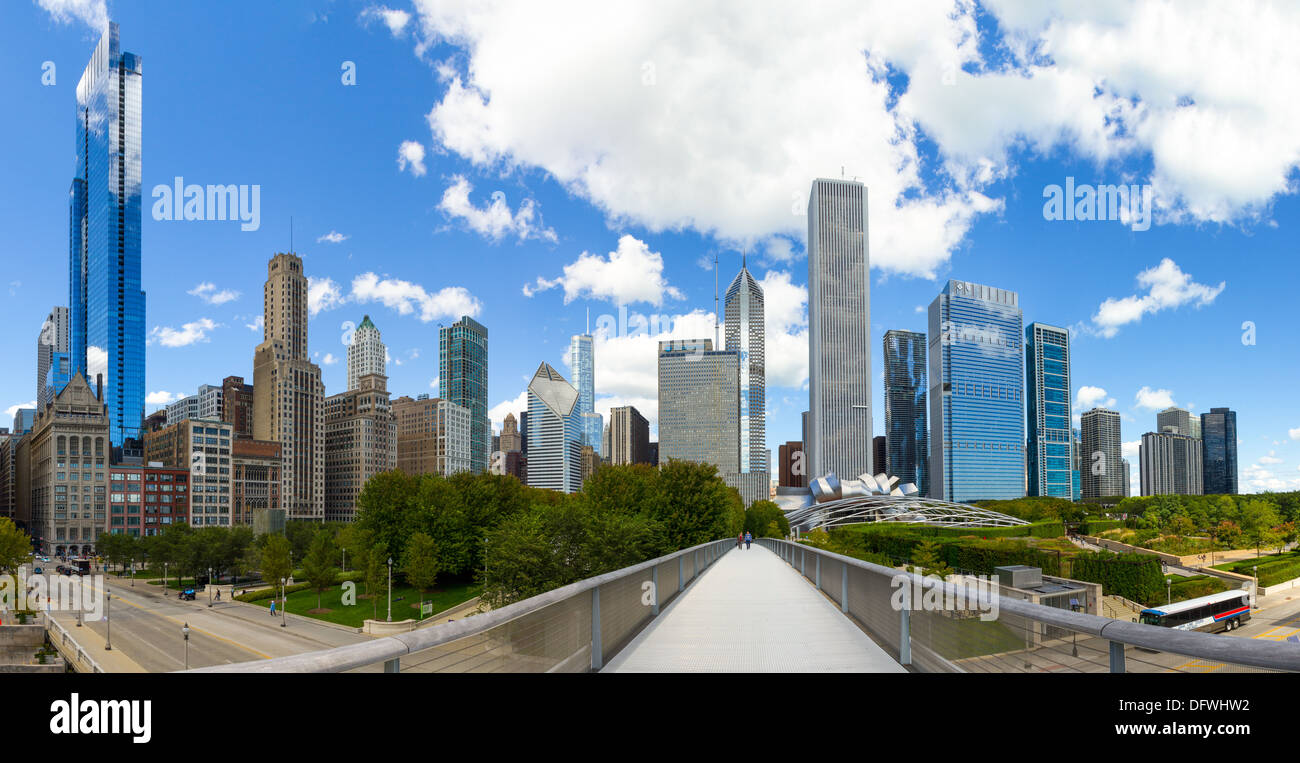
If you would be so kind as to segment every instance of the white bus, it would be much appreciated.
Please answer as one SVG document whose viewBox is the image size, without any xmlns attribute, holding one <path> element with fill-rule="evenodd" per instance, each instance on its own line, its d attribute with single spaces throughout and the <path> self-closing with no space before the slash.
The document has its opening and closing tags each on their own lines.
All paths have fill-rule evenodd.
<svg viewBox="0 0 1300 763">
<path fill-rule="evenodd" d="M 1144 609 L 1140 614 L 1140 623 L 1184 630 L 1198 630 L 1212 632 L 1234 630 L 1250 619 L 1249 592 L 1242 590 L 1231 590 L 1155 608 Z"/>
</svg>

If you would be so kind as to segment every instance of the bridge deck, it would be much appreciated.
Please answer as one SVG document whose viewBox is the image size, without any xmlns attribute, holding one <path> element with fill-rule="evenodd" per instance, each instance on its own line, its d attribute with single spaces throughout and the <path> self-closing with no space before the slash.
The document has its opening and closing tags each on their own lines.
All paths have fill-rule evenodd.
<svg viewBox="0 0 1300 763">
<path fill-rule="evenodd" d="M 755 543 L 749 550 L 733 550 L 727 553 L 610 662 L 602 672 L 904 672 L 903 668 L 867 636 L 830 601 L 772 552 Z"/>
</svg>

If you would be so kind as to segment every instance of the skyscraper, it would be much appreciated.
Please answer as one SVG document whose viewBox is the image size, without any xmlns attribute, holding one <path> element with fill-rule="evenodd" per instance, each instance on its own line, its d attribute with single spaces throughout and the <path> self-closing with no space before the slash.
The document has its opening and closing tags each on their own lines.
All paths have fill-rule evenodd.
<svg viewBox="0 0 1300 763">
<path fill-rule="evenodd" d="M 348 522 L 355 518 L 357 498 L 368 480 L 374 475 L 397 468 L 397 427 L 387 388 L 387 377 L 382 374 L 364 374 L 346 391 L 326 398 L 324 402 L 323 456 L 325 467 L 324 498 L 324 520 Z"/>
<path fill-rule="evenodd" d="M 347 390 L 358 389 L 359 380 L 365 375 L 386 375 L 386 348 L 381 339 L 381 334 L 369 317 L 365 315 L 362 322 L 353 333 L 352 342 L 348 345 L 347 356 Z"/>
<path fill-rule="evenodd" d="M 1025 360 L 1026 420 L 1028 428 L 1028 495 L 1072 499 L 1074 460 L 1070 410 L 1071 366 L 1069 334 L 1066 329 L 1037 322 L 1025 327 Z"/>
<path fill-rule="evenodd" d="M 1140 464 L 1141 492 L 1143 496 L 1171 494 L 1192 495 L 1203 495 L 1203 446 L 1201 440 L 1187 435 L 1170 432 L 1148 432 L 1142 436 L 1139 452 Z"/>
<path fill-rule="evenodd" d="M 739 474 L 754 475 L 753 480 L 761 480 L 765 485 L 770 481 L 765 434 L 765 346 L 764 295 L 762 289 L 747 268 L 742 257 L 742 268 L 725 292 L 725 328 L 726 350 L 738 352 L 739 372 L 738 384 L 739 404 Z"/>
<path fill-rule="evenodd" d="M 611 407 L 608 431 L 609 446 L 608 455 L 609 462 L 614 465 L 643 464 L 650 464 L 649 433 L 649 422 L 634 406 Z"/>
<path fill-rule="evenodd" d="M 577 404 L 583 432 L 583 444 L 592 447 L 597 455 L 602 454 L 603 426 L 603 416 L 594 412 L 594 339 L 590 333 L 572 336 L 569 351 L 569 363 L 579 395 Z"/>
<path fill-rule="evenodd" d="M 283 461 L 281 499 L 288 519 L 324 520 L 324 387 L 319 366 L 310 361 L 308 351 L 308 284 L 300 257 L 291 253 L 276 253 L 268 264 L 268 277 L 264 287 L 264 341 L 256 348 L 254 361 L 253 420 L 253 439 L 281 443 Z"/>
<path fill-rule="evenodd" d="M 886 453 L 885 464 L 875 464 L 876 469 L 898 477 L 900 483 L 913 483 L 921 496 L 929 496 L 926 360 L 926 337 L 923 333 L 889 329 L 884 336 L 884 390 Z"/>
<path fill-rule="evenodd" d="M 120 448 L 128 437 L 139 442 L 145 406 L 145 295 L 141 287 L 141 184 L 142 62 L 139 56 L 119 51 L 119 25 L 109 22 L 77 86 L 77 167 L 70 191 L 69 322 L 72 373 L 81 372 L 91 383 L 102 373 L 104 381 L 103 397 L 109 411 L 111 443 Z"/>
<path fill-rule="evenodd" d="M 69 332 L 69 309 L 65 307 L 54 307 L 43 323 L 37 340 L 37 409 L 43 409 L 70 379 L 72 374 Z M 62 363 L 55 355 L 62 355 Z"/>
<path fill-rule="evenodd" d="M 1174 406 L 1163 410 L 1157 414 L 1157 425 L 1155 431 L 1159 433 L 1171 431 L 1177 434 L 1188 436 L 1199 437 L 1199 429 L 1194 435 L 1191 423 L 1192 417 L 1188 410 Z"/>
<path fill-rule="evenodd" d="M 488 329 L 468 316 L 463 316 L 460 320 L 439 330 L 439 389 L 441 397 L 469 410 L 471 417 L 470 440 L 470 470 L 478 475 L 488 469 L 492 429 L 488 416 Z"/>
<path fill-rule="evenodd" d="M 513 413 L 507 413 L 503 421 L 502 431 L 500 437 L 500 447 L 501 451 L 506 453 L 515 452 L 522 452 L 521 434 L 518 427 L 517 420 Z"/>
<path fill-rule="evenodd" d="M 1082 449 L 1080 461 L 1081 481 L 1081 494 L 1083 498 L 1115 497 L 1125 495 L 1128 464 L 1122 458 L 1121 417 L 1117 411 L 1100 408 L 1094 408 L 1082 413 L 1080 424 Z"/>
<path fill-rule="evenodd" d="M 404 396 L 392 400 L 392 409 L 397 425 L 397 468 L 410 475 L 435 474 L 446 476 L 469 470 L 470 454 L 470 414 L 468 410 L 449 401 L 422 394 L 417 400 Z"/>
<path fill-rule="evenodd" d="M 578 492 L 582 486 L 582 455 L 584 433 L 581 428 L 581 416 L 577 409 L 578 390 L 570 384 L 551 366 L 543 361 L 528 386 L 529 424 L 529 452 L 527 464 L 527 485 L 569 493 Z"/>
<path fill-rule="evenodd" d="M 803 441 L 812 479 L 832 473 L 848 479 L 872 471 L 870 442 L 872 438 L 870 324 L 867 188 L 856 181 L 820 179 L 813 181 L 809 202 L 807 253 L 809 268 L 809 428 Z"/>
<path fill-rule="evenodd" d="M 929 306 L 928 365 L 930 443 L 930 497 L 964 503 L 982 499 L 1011 499 L 1025 495 L 1024 376 L 1023 333 L 1022 317 L 1016 292 L 952 279 Z"/>
<path fill-rule="evenodd" d="M 1228 408 L 1211 408 L 1209 412 L 1200 416 L 1200 431 L 1203 443 L 1203 466 L 1204 494 L 1210 495 L 1223 494 L 1234 494 L 1238 493 L 1236 414 Z"/>
</svg>

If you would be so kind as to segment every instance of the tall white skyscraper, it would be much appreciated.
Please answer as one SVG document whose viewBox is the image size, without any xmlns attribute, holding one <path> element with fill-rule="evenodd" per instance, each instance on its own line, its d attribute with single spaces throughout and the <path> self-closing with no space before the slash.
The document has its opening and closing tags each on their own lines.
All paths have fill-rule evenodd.
<svg viewBox="0 0 1300 763">
<path fill-rule="evenodd" d="M 818 178 L 813 183 L 808 206 L 809 321 L 809 430 L 804 448 L 811 478 L 832 472 L 846 479 L 873 472 L 872 441 L 870 322 L 867 189 L 861 182 Z"/>
<path fill-rule="evenodd" d="M 385 376 L 386 348 L 381 339 L 380 332 L 366 314 L 353 335 L 353 340 L 347 350 L 348 375 L 347 390 L 357 390 L 360 377 L 373 374 Z"/>
<path fill-rule="evenodd" d="M 739 352 L 739 474 L 756 474 L 757 485 L 766 486 L 769 471 L 765 435 L 765 346 L 764 295 L 762 289 L 745 265 L 742 257 L 742 268 L 726 291 L 725 298 L 725 324 L 726 350 Z"/>
<path fill-rule="evenodd" d="M 69 358 L 69 309 L 65 307 L 54 307 L 45 320 L 38 336 L 37 351 L 37 409 L 41 410 L 61 390 L 61 386 L 53 383 L 58 378 L 64 383 L 69 380 L 70 367 L 60 375 L 58 367 L 52 376 L 49 371 L 59 363 L 58 355 L 63 353 L 65 366 Z"/>
<path fill-rule="evenodd" d="M 594 338 L 590 333 L 572 336 L 569 352 L 569 363 L 579 395 L 577 407 L 583 434 L 582 444 L 593 447 L 597 455 L 607 455 L 603 450 L 603 416 L 594 412 Z"/>
<path fill-rule="evenodd" d="M 570 384 L 551 365 L 542 362 L 528 387 L 528 411 L 529 415 L 527 485 L 570 493 L 580 491 L 582 484 L 581 455 L 583 435 L 581 428 L 581 417 L 577 410 L 578 390 Z"/>
</svg>

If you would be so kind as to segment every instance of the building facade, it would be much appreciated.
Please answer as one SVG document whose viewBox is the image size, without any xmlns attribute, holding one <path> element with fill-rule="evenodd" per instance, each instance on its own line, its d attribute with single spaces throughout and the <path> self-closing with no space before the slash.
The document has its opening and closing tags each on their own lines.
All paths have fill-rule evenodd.
<svg viewBox="0 0 1300 763">
<path fill-rule="evenodd" d="M 500 451 L 507 453 L 514 452 L 522 452 L 522 439 L 516 418 L 513 413 L 507 413 L 503 421 L 503 426 L 499 442 Z"/>
<path fill-rule="evenodd" d="M 921 496 L 929 496 L 928 451 L 926 337 L 923 333 L 890 329 L 884 335 L 884 391 L 886 454 L 884 463 L 875 464 L 876 469 L 898 478 L 900 483 L 913 483 Z"/>
<path fill-rule="evenodd" d="M 395 469 L 397 465 L 397 426 L 392 410 L 386 383 L 388 378 L 381 374 L 367 374 L 356 380 L 356 386 L 345 392 L 326 398 L 324 405 L 325 521 L 350 522 L 355 518 L 357 498 L 368 480 L 374 475 Z"/>
<path fill-rule="evenodd" d="M 285 517 L 280 495 L 283 463 L 280 443 L 255 440 L 236 436 L 232 444 L 231 508 L 233 525 L 258 527 L 260 521 L 283 528 Z"/>
<path fill-rule="evenodd" d="M 1016 292 L 952 279 L 930 305 L 928 338 L 930 453 L 930 497 L 955 502 L 970 502 L 985 499 L 1012 499 L 1024 496 L 1026 483 L 1023 385 L 1024 381 L 1023 324 Z"/>
<path fill-rule="evenodd" d="M 1141 482 L 1141 494 L 1145 496 L 1171 494 L 1190 495 L 1203 495 L 1203 445 L 1200 439 L 1172 432 L 1150 432 L 1143 435 L 1139 451 Z"/>
<path fill-rule="evenodd" d="M 353 333 L 352 340 L 347 349 L 347 390 L 357 389 L 360 379 L 367 375 L 386 375 L 386 362 L 387 352 L 381 338 L 381 334 L 368 315 L 364 315 L 361 323 Z"/>
<path fill-rule="evenodd" d="M 471 417 L 470 448 L 470 470 L 477 474 L 488 469 L 492 429 L 488 414 L 488 329 L 468 316 L 463 316 L 460 320 L 439 330 L 439 390 L 442 398 L 469 410 Z"/>
<path fill-rule="evenodd" d="M 552 367 L 544 361 L 539 367 L 528 387 L 529 421 L 529 438 L 527 476 L 527 485 L 568 493 L 578 492 L 582 486 L 582 452 L 584 435 L 581 416 L 577 408 L 578 390 Z"/>
<path fill-rule="evenodd" d="M 1198 425 L 1194 433 L 1192 422 L 1195 417 L 1188 411 L 1175 406 L 1160 411 L 1157 416 L 1156 432 L 1169 432 L 1200 438 Z"/>
<path fill-rule="evenodd" d="M 603 450 L 603 417 L 595 412 L 594 405 L 595 398 L 594 387 L 594 339 L 591 334 L 573 335 L 570 344 L 568 358 L 569 364 L 579 396 L 577 406 L 582 420 L 583 444 L 592 447 L 598 456 L 607 455 L 607 451 Z"/>
<path fill-rule="evenodd" d="M 778 477 L 778 486 L 783 487 L 807 487 L 808 481 L 804 464 L 803 445 L 800 441 L 788 441 L 778 447 L 778 460 L 779 464 Z"/>
<path fill-rule="evenodd" d="M 748 270 L 742 257 L 742 268 L 726 290 L 724 307 L 726 348 L 739 354 L 739 423 L 740 427 L 739 474 L 754 474 L 754 479 L 769 482 L 770 467 L 768 463 L 765 430 L 766 407 L 765 388 L 765 345 L 764 294 L 761 287 Z"/>
<path fill-rule="evenodd" d="M 1081 476 L 1081 494 L 1083 498 L 1095 498 L 1124 496 L 1127 480 L 1127 463 L 1122 458 L 1121 417 L 1118 411 L 1094 407 L 1080 416 L 1081 448 L 1080 468 Z"/>
<path fill-rule="evenodd" d="M 1237 439 L 1236 415 L 1233 410 L 1222 408 L 1211 408 L 1209 412 L 1201 415 L 1199 431 L 1203 445 L 1203 474 L 1205 494 L 1238 494 Z"/>
<path fill-rule="evenodd" d="M 104 378 L 103 398 L 109 410 L 111 442 L 121 448 L 128 439 L 138 441 L 144 416 L 146 344 L 146 297 L 142 287 L 141 256 L 142 198 L 142 62 L 140 57 L 120 50 L 118 24 L 109 22 L 77 86 L 76 170 L 69 194 L 69 334 L 73 373 L 81 372 L 86 379 Z"/>
<path fill-rule="evenodd" d="M 872 436 L 872 362 L 869 344 L 870 318 L 867 188 L 856 181 L 820 179 L 813 181 L 808 207 L 809 413 L 809 427 L 803 441 L 812 476 L 817 477 L 832 473 L 847 479 L 874 472 L 870 444 Z"/>
<path fill-rule="evenodd" d="M 1028 432 L 1027 470 L 1029 495 L 1057 497 L 1072 500 L 1074 495 L 1074 458 L 1070 408 L 1071 390 L 1071 362 L 1069 332 L 1063 328 L 1035 322 L 1025 328 L 1025 373 L 1026 417 Z"/>
<path fill-rule="evenodd" d="M 615 465 L 650 464 L 651 460 L 648 421 L 634 406 L 611 407 L 608 437 L 609 445 L 607 452 L 610 463 Z"/>
<path fill-rule="evenodd" d="M 68 307 L 55 306 L 43 323 L 37 340 L 37 408 L 43 408 L 71 378 L 72 371 L 69 332 L 70 319 Z M 58 356 L 62 356 L 61 367 Z"/>
<path fill-rule="evenodd" d="M 235 439 L 253 439 L 254 385 L 246 384 L 242 376 L 229 376 L 222 380 L 222 408 L 219 418 L 232 426 Z"/>
<path fill-rule="evenodd" d="M 190 500 L 190 523 L 194 526 L 218 526 L 229 527 L 233 524 L 232 479 L 233 475 L 232 454 L 233 431 L 231 425 L 216 417 L 187 419 L 170 424 L 155 432 L 146 432 L 144 441 L 145 461 L 189 472 Z"/>
<path fill-rule="evenodd" d="M 470 471 L 471 414 L 469 410 L 450 401 L 423 395 L 416 399 L 405 396 L 392 400 L 392 409 L 397 428 L 397 467 L 409 475 L 434 474 L 446 476 L 463 471 Z"/>
<path fill-rule="evenodd" d="M 264 287 L 264 339 L 254 353 L 253 439 L 280 443 L 283 460 L 281 498 L 288 520 L 324 520 L 324 499 L 323 420 L 324 388 L 319 367 L 310 361 L 308 351 L 308 281 L 304 273 L 301 258 L 292 253 L 276 253 L 268 264 L 268 277 Z"/>
</svg>

